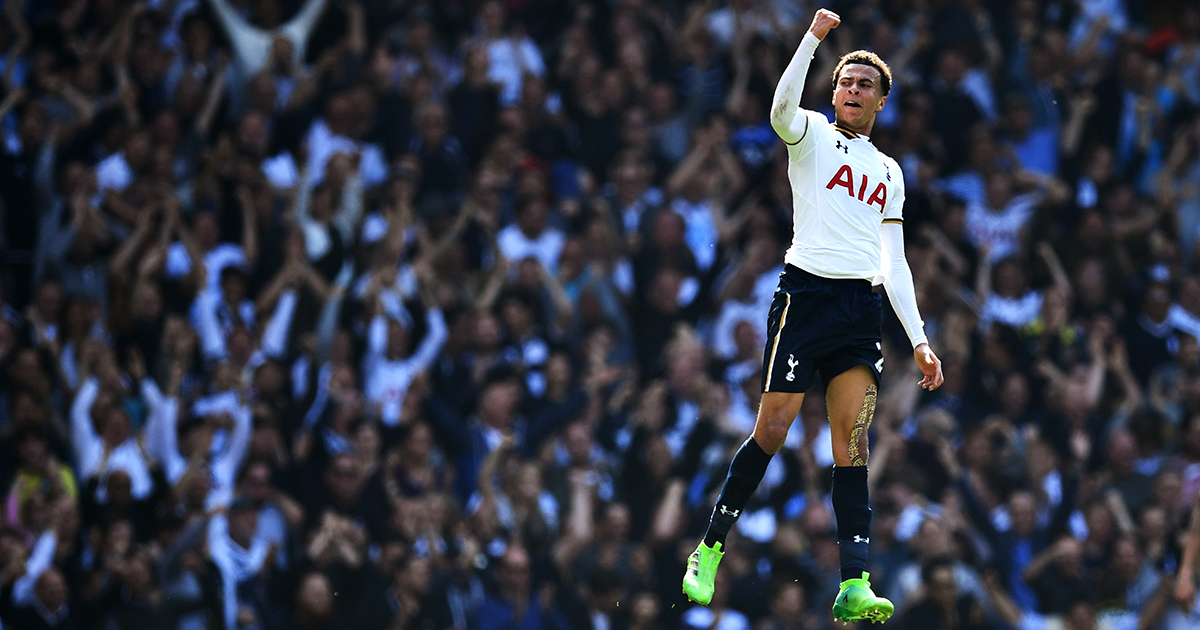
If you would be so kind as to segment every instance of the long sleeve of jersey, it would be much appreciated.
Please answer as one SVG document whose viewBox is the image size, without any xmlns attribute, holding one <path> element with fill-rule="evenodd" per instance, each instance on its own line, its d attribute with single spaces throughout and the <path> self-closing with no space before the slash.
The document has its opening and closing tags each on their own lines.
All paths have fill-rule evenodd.
<svg viewBox="0 0 1200 630">
<path fill-rule="evenodd" d="M 783 141 L 789 144 L 796 144 L 805 136 L 809 122 L 807 117 L 801 114 L 799 105 L 808 70 L 815 51 L 821 40 L 811 33 L 806 33 L 795 53 L 782 75 L 776 89 L 772 104 L 770 117 L 772 126 Z"/>
<path fill-rule="evenodd" d="M 905 256 L 902 224 L 887 222 L 881 226 L 881 268 L 887 295 L 894 311 L 900 320 L 914 348 L 927 340 L 917 305 L 913 277 Z"/>
</svg>

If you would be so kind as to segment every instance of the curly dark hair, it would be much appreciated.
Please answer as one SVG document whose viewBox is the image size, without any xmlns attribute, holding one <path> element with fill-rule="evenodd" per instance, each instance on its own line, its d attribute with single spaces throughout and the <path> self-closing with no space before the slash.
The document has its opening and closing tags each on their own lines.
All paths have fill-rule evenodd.
<svg viewBox="0 0 1200 630">
<path fill-rule="evenodd" d="M 842 56 L 833 72 L 832 78 L 833 86 L 836 91 L 838 79 L 843 68 L 848 64 L 860 64 L 874 67 L 881 73 L 882 93 L 885 97 L 889 94 L 892 80 L 890 68 L 876 53 L 864 50 L 858 50 L 846 54 Z"/>
</svg>

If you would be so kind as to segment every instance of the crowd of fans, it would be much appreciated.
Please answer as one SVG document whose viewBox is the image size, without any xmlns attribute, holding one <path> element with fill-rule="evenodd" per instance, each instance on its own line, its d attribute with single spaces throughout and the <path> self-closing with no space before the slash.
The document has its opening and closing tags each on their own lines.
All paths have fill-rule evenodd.
<svg viewBox="0 0 1200 630">
<path fill-rule="evenodd" d="M 786 153 L 766 120 L 776 81 L 818 6 L 794 0 L 334 0 L 7 0 L 0 23 L 0 484 L 0 627 L 101 629 L 818 630 L 829 628 L 840 563 L 828 494 L 832 458 L 820 386 L 810 391 L 797 424 L 735 530 L 710 608 L 688 604 L 678 586 L 734 450 L 754 426 L 767 309 L 792 231 Z M 889 626 L 902 629 L 1182 630 L 1200 628 L 1194 575 L 1200 532 L 1200 123 L 1200 5 L 1184 0 L 834 0 L 843 22 L 817 50 L 802 106 L 830 113 L 830 72 L 841 53 L 866 47 L 890 62 L 895 83 L 870 140 L 904 166 L 907 252 L 931 345 L 945 361 L 946 385 L 924 393 L 899 322 L 886 320 L 881 399 L 871 433 L 871 583 L 898 606 Z"/>
</svg>

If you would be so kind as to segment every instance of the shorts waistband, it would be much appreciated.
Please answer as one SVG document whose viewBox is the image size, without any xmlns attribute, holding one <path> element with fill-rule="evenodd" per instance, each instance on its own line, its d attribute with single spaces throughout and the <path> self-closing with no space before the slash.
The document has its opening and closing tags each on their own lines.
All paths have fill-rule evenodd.
<svg viewBox="0 0 1200 630">
<path fill-rule="evenodd" d="M 795 279 L 801 279 L 829 285 L 868 292 L 873 292 L 873 286 L 871 281 L 864 279 L 829 278 L 814 274 L 791 264 L 785 264 L 785 274 Z"/>
</svg>

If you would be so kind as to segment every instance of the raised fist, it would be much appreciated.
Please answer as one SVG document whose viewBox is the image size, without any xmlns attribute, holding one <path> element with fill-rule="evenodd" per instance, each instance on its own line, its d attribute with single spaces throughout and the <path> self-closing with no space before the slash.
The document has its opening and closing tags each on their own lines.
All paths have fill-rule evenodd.
<svg viewBox="0 0 1200 630">
<path fill-rule="evenodd" d="M 811 25 L 809 31 L 820 40 L 823 40 L 830 31 L 840 25 L 841 19 L 837 14 L 826 9 L 820 9 L 816 12 Z"/>
</svg>

